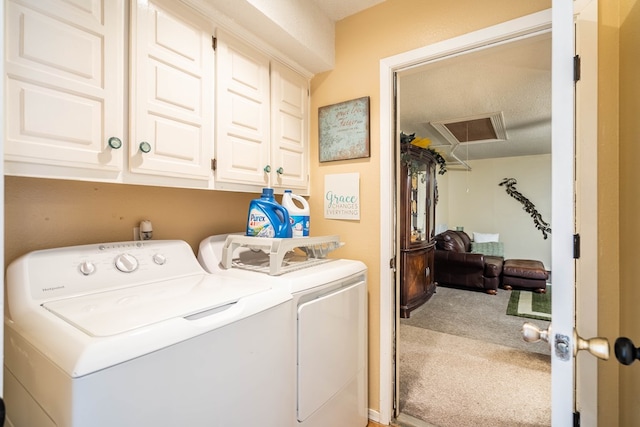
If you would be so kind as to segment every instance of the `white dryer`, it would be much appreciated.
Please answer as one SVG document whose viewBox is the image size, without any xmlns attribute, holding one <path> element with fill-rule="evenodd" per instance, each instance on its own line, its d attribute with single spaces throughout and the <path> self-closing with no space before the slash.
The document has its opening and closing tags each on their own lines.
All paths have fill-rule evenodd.
<svg viewBox="0 0 640 427">
<path fill-rule="evenodd" d="M 202 241 L 199 248 L 198 259 L 207 271 L 220 276 L 240 278 L 286 290 L 292 294 L 294 319 L 292 323 L 295 364 L 291 366 L 295 374 L 295 404 L 291 409 L 292 422 L 288 424 L 297 427 L 365 427 L 368 422 L 367 355 L 367 268 L 361 261 L 326 258 L 326 254 L 339 241 L 338 236 L 310 237 L 287 239 L 267 239 L 233 234 L 212 236 Z"/>
<path fill-rule="evenodd" d="M 291 343 L 292 299 L 290 293 L 275 289 L 269 282 L 247 281 L 206 273 L 197 261 L 192 249 L 182 240 L 109 243 L 36 251 L 19 258 L 8 267 L 5 324 L 4 394 L 7 410 L 7 425 L 16 427 L 211 426 L 262 426 L 281 427 L 290 423 L 289 411 L 293 400 L 291 366 L 294 362 Z"/>
</svg>

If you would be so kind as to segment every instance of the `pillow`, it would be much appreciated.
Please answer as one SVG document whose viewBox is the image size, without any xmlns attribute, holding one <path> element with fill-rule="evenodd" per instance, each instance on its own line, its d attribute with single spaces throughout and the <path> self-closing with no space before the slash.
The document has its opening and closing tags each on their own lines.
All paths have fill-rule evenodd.
<svg viewBox="0 0 640 427">
<path fill-rule="evenodd" d="M 474 242 L 480 243 L 487 242 L 498 242 L 499 240 L 499 233 L 491 234 L 485 233 L 481 233 L 473 232 L 473 238 Z"/>
<path fill-rule="evenodd" d="M 486 256 L 491 256 L 504 257 L 504 247 L 503 242 L 483 242 L 479 243 L 475 242 L 471 242 L 471 253 L 477 253 L 482 254 Z"/>
</svg>

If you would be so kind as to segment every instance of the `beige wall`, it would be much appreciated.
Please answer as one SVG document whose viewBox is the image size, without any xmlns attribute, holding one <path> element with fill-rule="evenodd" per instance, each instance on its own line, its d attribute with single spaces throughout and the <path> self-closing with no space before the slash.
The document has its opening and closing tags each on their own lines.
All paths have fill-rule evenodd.
<svg viewBox="0 0 640 427">
<path fill-rule="evenodd" d="M 620 219 L 619 223 L 620 243 L 620 334 L 632 339 L 636 346 L 640 346 L 640 324 L 638 313 L 640 302 L 640 287 L 638 281 L 637 266 L 640 255 L 638 243 L 640 236 L 640 169 L 638 165 L 640 154 L 639 138 L 640 132 L 640 82 L 638 78 L 638 70 L 640 66 L 638 51 L 640 44 L 640 0 L 620 0 L 620 7 L 620 128 L 619 169 L 620 191 Z M 620 396 L 619 409 L 621 426 L 636 426 L 640 424 L 640 361 L 631 366 L 620 366 Z"/>
<path fill-rule="evenodd" d="M 599 318 L 598 325 L 599 335 L 613 339 L 619 332 L 619 312 L 618 213 L 618 178 L 616 172 L 618 168 L 618 146 L 606 142 L 618 140 L 618 49 L 618 30 L 617 1 L 599 1 L 598 52 L 598 170 L 598 208 L 599 212 L 598 223 L 598 244 L 599 248 L 598 281 Z M 598 378 L 599 390 L 598 397 L 600 405 L 599 416 L 599 424 L 605 425 L 610 422 L 619 426 L 619 388 L 618 367 L 616 363 L 599 362 Z M 599 315 L 608 312 L 609 316 Z"/>
<path fill-rule="evenodd" d="M 544 263 L 546 270 L 552 270 L 551 257 L 551 238 L 544 239 L 543 235 L 536 227 L 530 215 L 523 208 L 522 204 L 507 194 L 505 187 L 498 184 L 506 177 L 517 179 L 516 190 L 532 202 L 544 221 L 550 222 L 551 214 L 551 154 L 543 155 L 512 157 L 468 161 L 472 171 L 451 171 L 444 175 L 437 177 L 439 198 L 436 210 L 436 220 L 438 224 L 447 223 L 450 230 L 463 225 L 464 231 L 472 237 L 474 232 L 487 233 L 499 233 L 500 240 L 504 245 L 504 258 L 519 259 L 535 259 Z"/>
<path fill-rule="evenodd" d="M 618 125 L 620 104 L 619 103 L 620 84 L 619 77 L 619 0 L 605 1 L 599 0 L 598 24 L 598 248 L 599 252 L 598 269 L 598 334 L 609 338 L 611 345 L 620 332 L 620 300 L 621 296 L 619 230 L 620 200 L 619 147 L 615 142 L 619 139 Z M 612 362 L 599 362 L 598 379 L 599 425 L 623 425 L 620 421 L 621 410 L 619 403 L 621 396 L 619 385 L 619 366 L 611 354 Z"/>
<path fill-rule="evenodd" d="M 361 258 L 370 268 L 369 301 L 369 391 L 369 407 L 379 411 L 380 361 L 379 357 L 380 287 L 380 266 L 389 263 L 379 259 L 380 216 L 379 207 L 380 134 L 379 61 L 384 58 L 548 8 L 552 3 L 547 0 L 517 2 L 506 0 L 488 0 L 481 2 L 470 0 L 459 1 L 433 0 L 428 2 L 421 0 L 388 0 L 381 4 L 338 22 L 336 26 L 336 66 L 334 70 L 316 76 L 312 81 L 311 129 L 312 181 L 311 214 L 315 231 L 321 234 L 339 233 L 346 244 L 342 256 Z M 343 161 L 319 164 L 317 160 L 317 107 L 369 95 L 371 99 L 370 125 L 371 157 L 365 160 Z M 355 222 L 326 220 L 322 219 L 322 201 L 316 198 L 322 194 L 324 175 L 358 171 L 361 176 L 361 221 Z"/>
<path fill-rule="evenodd" d="M 255 194 L 168 188 L 14 177 L 5 177 L 5 265 L 21 255 L 33 250 L 56 247 L 101 242 L 124 241 L 133 239 L 133 229 L 142 219 L 151 219 L 153 226 L 155 239 L 178 239 L 187 241 L 196 252 L 200 241 L 209 235 L 244 230 L 249 201 L 259 196 Z"/>
</svg>

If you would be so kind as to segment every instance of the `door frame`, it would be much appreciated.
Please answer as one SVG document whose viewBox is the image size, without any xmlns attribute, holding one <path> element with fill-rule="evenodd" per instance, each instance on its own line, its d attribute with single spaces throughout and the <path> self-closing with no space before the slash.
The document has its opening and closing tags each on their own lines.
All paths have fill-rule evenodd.
<svg viewBox="0 0 640 427">
<path fill-rule="evenodd" d="M 398 270 L 389 267 L 399 251 L 398 244 L 394 238 L 397 232 L 396 209 L 397 190 L 396 185 L 397 174 L 395 166 L 396 161 L 395 98 L 395 76 L 398 71 L 410 68 L 422 63 L 461 54 L 534 34 L 541 31 L 548 31 L 553 22 L 554 30 L 565 36 L 561 51 L 565 53 L 569 46 L 573 52 L 573 36 L 567 38 L 567 32 L 573 33 L 573 4 L 559 0 L 553 0 L 553 8 L 437 43 L 380 60 L 380 186 L 381 239 L 380 252 L 381 267 L 380 288 L 380 412 L 379 422 L 388 425 L 394 416 L 394 405 L 397 369 L 395 352 L 396 344 L 395 333 L 398 320 L 396 277 Z M 561 399 L 553 401 L 553 425 L 567 425 L 573 411 L 573 385 L 569 393 L 565 382 L 562 394 L 569 397 L 568 401 Z M 574 233 L 573 214 L 568 226 L 566 221 L 552 222 L 554 229 L 552 248 L 566 250 L 567 243 Z M 555 385 L 569 378 L 573 384 L 573 361 L 559 365 L 565 373 Z M 567 326 L 566 320 L 570 317 L 569 327 L 573 325 L 574 306 L 572 302 L 572 311 L 563 319 L 557 319 L 561 330 L 566 332 Z M 569 262 L 571 269 L 557 276 L 574 278 L 573 262 Z M 597 307 L 597 300 L 593 300 L 592 292 L 587 297 L 589 305 Z M 573 169 L 555 165 L 566 177 L 566 170 L 570 169 L 573 183 Z M 572 53 L 563 64 L 564 69 L 573 58 Z M 597 390 L 591 390 L 592 395 L 597 400 Z M 574 289 L 571 285 L 570 295 L 573 300 Z M 595 376 L 596 370 L 590 370 L 589 375 Z M 595 225 L 583 223 L 584 228 Z M 597 411 L 597 407 L 592 407 L 589 412 Z M 573 139 L 573 126 L 569 132 Z M 573 121 L 573 109 L 569 122 Z M 571 158 L 573 158 L 573 143 L 571 149 Z M 572 19 L 567 26 L 567 17 Z M 554 114 L 556 124 L 560 122 Z"/>
<path fill-rule="evenodd" d="M 575 207 L 575 233 L 579 234 L 581 243 L 580 258 L 576 260 L 576 283 L 580 283 L 576 290 L 576 330 L 585 337 L 593 337 L 598 335 L 598 190 L 597 158 L 598 110 L 598 56 L 597 51 L 598 39 L 598 0 L 574 0 L 576 53 L 581 57 L 581 73 L 575 89 L 576 100 L 575 105 L 576 110 L 575 185 L 576 196 Z M 598 425 L 598 393 L 597 358 L 585 355 L 576 361 L 576 390 L 575 403 L 582 425 Z"/>
</svg>

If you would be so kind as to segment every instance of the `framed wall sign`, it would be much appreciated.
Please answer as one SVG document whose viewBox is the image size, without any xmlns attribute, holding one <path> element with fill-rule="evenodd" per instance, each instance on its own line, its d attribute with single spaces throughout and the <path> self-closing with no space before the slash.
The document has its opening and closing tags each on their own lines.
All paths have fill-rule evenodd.
<svg viewBox="0 0 640 427">
<path fill-rule="evenodd" d="M 370 157 L 369 112 L 369 96 L 322 107 L 319 108 L 319 162 L 325 162 Z"/>
<path fill-rule="evenodd" d="M 359 220 L 360 216 L 359 173 L 348 173 L 346 174 L 335 174 L 325 175 L 324 202 L 324 218 L 331 219 Z"/>
</svg>

